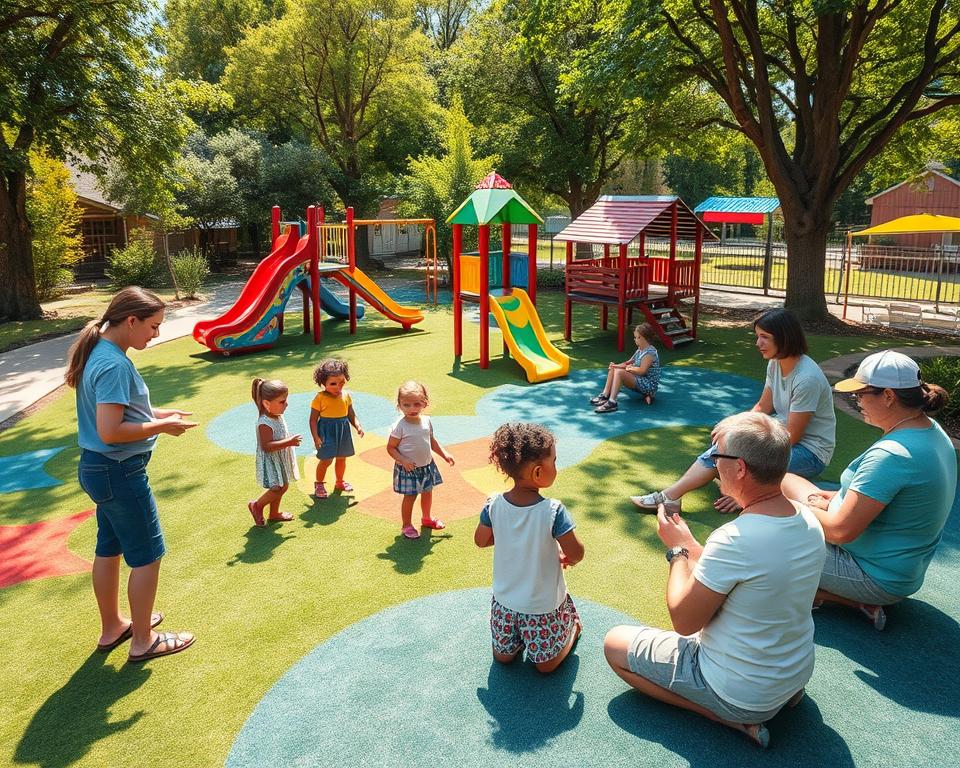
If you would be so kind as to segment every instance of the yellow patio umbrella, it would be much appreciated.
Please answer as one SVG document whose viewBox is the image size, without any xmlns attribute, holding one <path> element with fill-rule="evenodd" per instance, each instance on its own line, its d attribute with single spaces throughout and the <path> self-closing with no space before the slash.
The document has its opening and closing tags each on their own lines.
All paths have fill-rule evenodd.
<svg viewBox="0 0 960 768">
<path fill-rule="evenodd" d="M 960 217 L 956 217 L 936 214 L 922 213 L 900 217 L 866 229 L 849 233 L 855 237 L 878 235 L 960 232 Z"/>
</svg>

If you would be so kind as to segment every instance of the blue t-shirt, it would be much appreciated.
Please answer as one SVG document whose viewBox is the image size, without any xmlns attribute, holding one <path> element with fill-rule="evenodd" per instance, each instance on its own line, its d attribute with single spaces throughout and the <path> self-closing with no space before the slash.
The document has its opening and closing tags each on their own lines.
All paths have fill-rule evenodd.
<svg viewBox="0 0 960 768">
<path fill-rule="evenodd" d="M 641 350 L 637 349 L 628 365 L 632 367 L 639 367 L 644 357 L 652 357 L 653 361 L 647 372 L 647 375 L 654 373 L 654 369 L 659 368 L 660 364 L 658 350 L 652 344 Z"/>
<path fill-rule="evenodd" d="M 122 422 L 145 423 L 154 419 L 147 386 L 132 362 L 118 346 L 109 340 L 101 338 L 94 347 L 84 367 L 80 383 L 76 391 L 78 428 L 78 444 L 82 448 L 99 453 L 117 461 L 121 461 L 152 450 L 158 436 L 152 436 L 140 441 L 117 444 L 107 444 L 101 440 L 96 427 L 96 407 L 99 403 L 124 405 Z"/>
<path fill-rule="evenodd" d="M 957 457 L 949 438 L 937 422 L 928 428 L 898 430 L 880 439 L 852 462 L 841 475 L 841 488 L 831 502 L 831 510 L 838 508 L 849 489 L 886 505 L 879 514 L 855 540 L 843 545 L 870 578 L 891 595 L 908 596 L 920 589 L 927 568 L 940 541 L 955 496 L 957 477 Z"/>
</svg>

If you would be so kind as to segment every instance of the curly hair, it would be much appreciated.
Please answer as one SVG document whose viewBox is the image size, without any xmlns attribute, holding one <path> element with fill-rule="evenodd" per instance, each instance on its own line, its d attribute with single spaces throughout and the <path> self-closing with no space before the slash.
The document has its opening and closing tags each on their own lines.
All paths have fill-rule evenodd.
<svg viewBox="0 0 960 768">
<path fill-rule="evenodd" d="M 343 376 L 348 382 L 350 379 L 348 365 L 345 361 L 335 358 L 330 358 L 321 362 L 315 369 L 313 373 L 313 379 L 317 385 L 322 387 L 329 378 L 336 376 Z"/>
<path fill-rule="evenodd" d="M 502 472 L 512 478 L 516 478 L 526 464 L 547 458 L 555 443 L 555 437 L 549 430 L 541 425 L 530 423 L 511 422 L 502 425 L 496 430 L 491 440 L 488 460 Z"/>
</svg>

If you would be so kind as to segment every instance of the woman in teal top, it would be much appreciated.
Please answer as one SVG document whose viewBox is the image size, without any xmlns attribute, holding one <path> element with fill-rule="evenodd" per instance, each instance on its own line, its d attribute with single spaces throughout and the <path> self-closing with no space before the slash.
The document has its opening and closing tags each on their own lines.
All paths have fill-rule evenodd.
<svg viewBox="0 0 960 768">
<path fill-rule="evenodd" d="M 884 608 L 920 590 L 926 570 L 941 539 L 956 491 L 957 459 L 952 443 L 942 428 L 925 414 L 939 410 L 947 401 L 947 393 L 940 387 L 922 382 L 918 365 L 908 356 L 889 350 L 866 357 L 854 377 L 835 384 L 837 391 L 853 393 L 857 397 L 865 422 L 883 430 L 883 435 L 843 471 L 839 492 L 822 491 L 805 479 L 787 474 L 782 487 L 786 496 L 809 506 L 820 520 L 828 545 L 817 600 L 856 606 L 880 630 L 886 625 Z"/>
<path fill-rule="evenodd" d="M 130 638 L 129 661 L 141 661 L 185 650 L 195 641 L 192 632 L 154 632 L 163 615 L 152 613 L 165 546 L 154 497 L 145 472 L 159 434 L 178 436 L 197 424 L 182 419 L 190 413 L 176 409 L 152 408 L 147 386 L 126 353 L 130 348 L 142 350 L 157 336 L 164 317 L 164 303 L 155 295 L 136 286 L 122 289 L 112 300 L 101 318 L 88 323 L 69 352 L 66 384 L 76 389 L 78 440 L 81 452 L 78 474 L 80 485 L 96 505 L 97 538 L 93 568 L 93 586 L 103 629 L 96 649 L 106 653 Z M 121 614 L 119 604 L 120 559 L 122 555 L 131 571 L 128 583 L 129 619 Z"/>
</svg>

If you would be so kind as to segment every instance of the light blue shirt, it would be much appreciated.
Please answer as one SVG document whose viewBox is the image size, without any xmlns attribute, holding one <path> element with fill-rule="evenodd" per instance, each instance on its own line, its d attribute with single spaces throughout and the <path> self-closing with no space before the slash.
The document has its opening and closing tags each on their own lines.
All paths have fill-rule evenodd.
<svg viewBox="0 0 960 768">
<path fill-rule="evenodd" d="M 122 422 L 145 423 L 154 419 L 148 388 L 132 362 L 118 346 L 109 340 L 101 338 L 94 347 L 84 367 L 80 383 L 76 390 L 78 431 L 78 443 L 81 448 L 96 452 L 115 460 L 120 461 L 152 450 L 157 438 L 153 436 L 140 441 L 117 444 L 107 444 L 101 440 L 96 427 L 97 404 L 118 404 L 124 406 Z"/>
<path fill-rule="evenodd" d="M 842 474 L 840 490 L 831 502 L 831 510 L 838 508 L 849 489 L 886 505 L 879 514 L 855 540 L 843 546 L 855 559 L 867 575 L 888 593 L 901 596 L 911 595 L 921 587 L 926 570 L 940 541 L 955 495 L 957 479 L 957 456 L 948 437 L 936 421 L 929 428 L 898 430 L 880 439 L 852 462 Z"/>
</svg>

